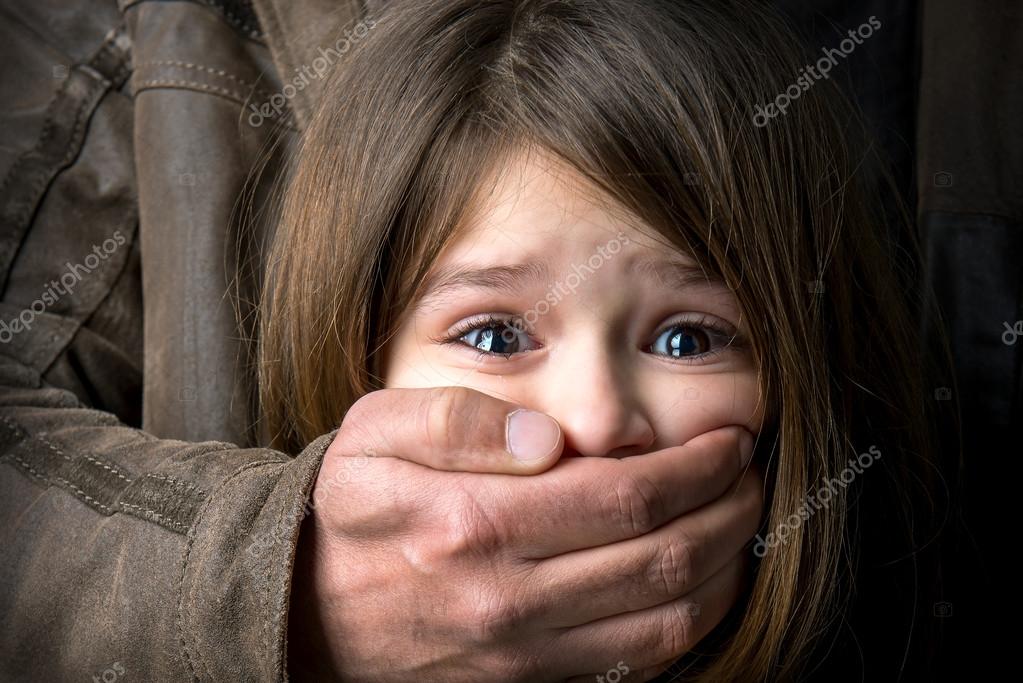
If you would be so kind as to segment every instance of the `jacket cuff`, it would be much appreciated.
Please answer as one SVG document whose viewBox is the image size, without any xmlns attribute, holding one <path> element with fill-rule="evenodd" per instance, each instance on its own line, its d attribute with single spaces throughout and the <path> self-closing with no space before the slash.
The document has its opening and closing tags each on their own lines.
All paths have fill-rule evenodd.
<svg viewBox="0 0 1023 683">
<path fill-rule="evenodd" d="M 297 458 L 268 461 L 264 458 L 239 467 L 209 495 L 187 537 L 187 545 L 182 559 L 179 590 L 178 629 L 187 672 L 197 680 L 285 680 L 287 652 L 286 635 L 292 573 L 300 527 L 308 509 L 306 505 L 326 450 L 334 436 L 334 432 L 317 438 Z"/>
</svg>

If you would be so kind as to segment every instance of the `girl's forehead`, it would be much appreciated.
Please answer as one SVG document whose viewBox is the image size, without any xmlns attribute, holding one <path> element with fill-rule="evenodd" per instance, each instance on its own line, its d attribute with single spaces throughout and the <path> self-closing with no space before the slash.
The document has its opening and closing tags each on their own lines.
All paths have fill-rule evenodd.
<svg viewBox="0 0 1023 683">
<path fill-rule="evenodd" d="M 595 186 L 579 172 L 550 154 L 533 151 L 512 155 L 497 171 L 478 196 L 475 209 L 443 255 L 443 261 L 474 260 L 486 252 L 496 252 L 506 259 L 552 257 L 560 253 L 595 249 L 605 243 L 630 246 L 630 251 L 648 250 L 656 254 L 671 255 L 687 261 L 688 256 L 655 236 L 656 232 Z"/>
<path fill-rule="evenodd" d="M 430 310 L 482 291 L 500 291 L 507 295 L 540 290 L 573 274 L 586 284 L 583 288 L 598 296 L 625 295 L 655 297 L 684 291 L 718 303 L 718 308 L 738 319 L 738 304 L 730 289 L 715 275 L 604 194 L 573 169 L 549 156 L 523 155 L 502 167 L 477 204 L 477 210 L 442 252 L 422 284 L 419 310 Z"/>
</svg>

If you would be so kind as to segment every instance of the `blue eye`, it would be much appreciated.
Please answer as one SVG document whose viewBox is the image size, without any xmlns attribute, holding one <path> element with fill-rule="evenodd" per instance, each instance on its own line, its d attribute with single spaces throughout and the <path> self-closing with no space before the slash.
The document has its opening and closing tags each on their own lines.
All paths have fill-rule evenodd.
<svg viewBox="0 0 1023 683">
<path fill-rule="evenodd" d="M 686 324 L 675 324 L 663 330 L 648 349 L 654 354 L 678 358 L 697 356 L 710 352 L 713 346 L 712 334 L 698 326 Z"/>
<path fill-rule="evenodd" d="M 470 320 L 469 324 L 474 326 L 460 333 L 458 340 L 482 353 L 509 356 L 513 354 L 535 349 L 536 346 L 525 331 L 514 320 L 499 320 L 491 319 L 481 324 Z"/>
<path fill-rule="evenodd" d="M 652 343 L 642 350 L 653 355 L 695 362 L 704 360 L 731 347 L 744 348 L 745 342 L 734 328 L 710 316 L 702 316 L 697 319 L 679 320 L 660 329 Z M 452 344 L 469 347 L 482 356 L 498 356 L 509 357 L 538 349 L 542 347 L 525 329 L 525 323 L 515 316 L 499 317 L 495 314 L 486 314 L 469 318 L 459 323 L 447 334 L 433 340 L 439 343 Z"/>
</svg>

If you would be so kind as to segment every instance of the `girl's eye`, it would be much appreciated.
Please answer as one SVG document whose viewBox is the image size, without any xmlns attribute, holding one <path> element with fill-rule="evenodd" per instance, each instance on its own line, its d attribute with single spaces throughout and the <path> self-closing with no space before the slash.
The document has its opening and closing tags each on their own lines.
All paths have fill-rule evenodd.
<svg viewBox="0 0 1023 683">
<path fill-rule="evenodd" d="M 656 339 L 650 348 L 652 353 L 675 357 L 682 357 L 702 354 L 710 350 L 711 344 L 709 337 L 704 331 L 679 325 L 675 325 L 663 331 Z"/>
<path fill-rule="evenodd" d="M 730 345 L 735 341 L 735 334 L 705 322 L 695 323 L 686 322 L 672 324 L 661 331 L 647 350 L 652 354 L 676 358 L 696 358 L 719 352 Z"/>
<path fill-rule="evenodd" d="M 483 353 L 507 356 L 526 351 L 534 350 L 536 346 L 525 331 L 513 321 L 492 320 L 478 325 L 461 333 L 457 340 Z"/>
</svg>

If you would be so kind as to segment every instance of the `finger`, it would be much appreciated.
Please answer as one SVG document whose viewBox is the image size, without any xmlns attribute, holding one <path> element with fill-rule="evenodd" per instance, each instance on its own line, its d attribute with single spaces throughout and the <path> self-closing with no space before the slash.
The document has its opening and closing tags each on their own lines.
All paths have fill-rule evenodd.
<svg viewBox="0 0 1023 683">
<path fill-rule="evenodd" d="M 552 666 L 564 667 L 568 675 L 578 675 L 581 670 L 599 676 L 622 661 L 631 670 L 644 670 L 668 661 L 675 661 L 694 647 L 722 620 L 739 596 L 746 579 L 749 554 L 744 552 L 734 558 L 709 579 L 683 598 L 644 610 L 615 616 L 564 630 L 553 640 L 550 651 L 560 654 Z"/>
<path fill-rule="evenodd" d="M 494 519 L 515 520 L 511 527 L 504 530 L 503 547 L 518 554 L 518 559 L 542 559 L 585 548 L 595 547 L 641 536 L 671 520 L 719 497 L 733 484 L 752 453 L 752 435 L 742 427 L 728 426 L 703 434 L 681 446 L 623 459 L 578 457 L 562 460 L 557 467 L 534 478 L 491 481 L 493 494 L 480 502 L 489 508 Z"/>
<path fill-rule="evenodd" d="M 388 456 L 416 463 L 439 470 L 507 474 L 534 474 L 546 470 L 559 459 L 563 446 L 563 437 L 557 422 L 548 416 L 461 386 L 424 389 L 387 389 L 373 392 L 359 399 L 347 413 L 335 439 L 327 451 L 327 457 Z"/>
<path fill-rule="evenodd" d="M 756 533 L 763 509 L 762 481 L 757 470 L 750 468 L 734 489 L 707 505 L 680 517 L 644 536 L 609 545 L 578 551 L 542 561 L 534 567 L 529 585 L 537 589 L 520 597 L 522 604 L 540 619 L 547 617 L 547 626 L 566 627 L 591 622 L 602 618 L 648 608 L 678 599 L 706 581 L 743 550 Z"/>
</svg>

